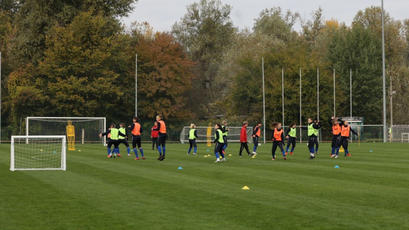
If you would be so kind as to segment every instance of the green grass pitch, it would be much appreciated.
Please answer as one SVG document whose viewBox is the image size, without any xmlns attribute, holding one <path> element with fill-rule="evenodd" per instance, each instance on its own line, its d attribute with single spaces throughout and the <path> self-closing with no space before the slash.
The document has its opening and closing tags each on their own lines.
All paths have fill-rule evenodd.
<svg viewBox="0 0 409 230">
<path fill-rule="evenodd" d="M 0 145 L 0 230 L 49 229 L 67 230 L 106 229 L 230 229 L 329 229 L 409 229 L 409 144 L 383 144 L 351 144 L 352 159 L 329 159 L 329 144 L 322 144 L 319 159 L 309 161 L 306 144 L 299 144 L 293 157 L 288 160 L 271 161 L 271 144 L 260 146 L 258 159 L 238 158 L 238 145 L 231 144 L 227 152 L 233 154 L 226 163 L 214 164 L 213 147 L 209 148 L 211 157 L 205 158 L 208 147 L 199 145 L 199 157 L 186 156 L 187 145 L 169 144 L 167 150 L 167 160 L 158 163 L 156 152 L 149 150 L 150 145 L 144 145 L 148 160 L 135 162 L 132 157 L 127 157 L 122 146 L 122 159 L 106 159 L 106 149 L 99 145 L 76 145 L 81 152 L 67 152 L 67 172 L 55 171 L 9 172 L 9 145 Z M 241 189 L 245 184 L 252 190 L 246 191 Z M 177 170 L 180 165 L 184 170 Z M 335 165 L 341 166 L 336 170 Z"/>
</svg>

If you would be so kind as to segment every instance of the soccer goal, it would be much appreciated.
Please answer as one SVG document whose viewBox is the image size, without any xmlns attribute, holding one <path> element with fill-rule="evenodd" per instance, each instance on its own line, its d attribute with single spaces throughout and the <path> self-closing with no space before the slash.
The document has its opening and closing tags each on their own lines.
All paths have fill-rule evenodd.
<svg viewBox="0 0 409 230">
<path fill-rule="evenodd" d="M 71 148 L 72 144 L 99 143 L 106 144 L 106 138 L 100 139 L 98 134 L 106 131 L 106 117 L 26 117 L 26 136 L 33 135 L 66 135 Z"/>
<path fill-rule="evenodd" d="M 66 136 L 60 136 L 11 136 L 10 169 L 11 171 L 22 170 L 66 170 Z"/>
<path fill-rule="evenodd" d="M 198 138 L 195 140 L 199 143 L 201 143 L 212 142 L 214 139 L 214 128 L 212 127 L 201 126 L 196 127 Z M 228 127 L 229 130 L 228 135 L 228 141 L 231 142 L 240 142 L 240 137 L 241 127 Z M 190 127 L 188 126 L 184 126 L 180 134 L 180 141 L 182 144 L 190 142 L 189 141 L 189 133 Z M 252 142 L 252 133 L 253 127 L 247 127 L 247 134 L 248 142 Z"/>
</svg>

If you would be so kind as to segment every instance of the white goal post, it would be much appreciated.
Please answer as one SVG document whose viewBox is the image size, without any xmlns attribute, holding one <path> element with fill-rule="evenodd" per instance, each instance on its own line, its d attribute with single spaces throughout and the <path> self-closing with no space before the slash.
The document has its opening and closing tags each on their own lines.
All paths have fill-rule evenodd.
<svg viewBox="0 0 409 230">
<path fill-rule="evenodd" d="M 66 170 L 66 136 L 55 136 L 52 135 L 48 136 L 45 135 L 41 136 L 11 136 L 10 163 L 10 171 L 23 170 Z"/>
<path fill-rule="evenodd" d="M 409 133 L 401 133 L 401 140 L 402 144 L 404 142 L 409 142 Z"/>
<path fill-rule="evenodd" d="M 214 138 L 214 127 L 199 126 L 197 127 L 196 128 L 198 137 L 195 141 L 199 143 L 213 142 Z M 243 127 L 232 127 L 228 126 L 229 131 L 227 136 L 228 142 L 240 142 L 240 136 L 241 128 Z M 189 143 L 189 133 L 190 127 L 188 126 L 184 126 L 180 134 L 180 141 L 182 144 L 187 143 Z M 247 138 L 249 143 L 253 142 L 252 141 L 252 137 L 253 127 L 247 127 Z"/>
<path fill-rule="evenodd" d="M 75 143 L 83 144 L 86 143 L 101 143 L 106 145 L 106 137 L 100 139 L 98 135 L 100 133 L 106 132 L 106 117 L 26 117 L 26 136 L 33 135 L 67 135 L 66 131 L 66 127 L 69 121 L 75 128 Z"/>
</svg>

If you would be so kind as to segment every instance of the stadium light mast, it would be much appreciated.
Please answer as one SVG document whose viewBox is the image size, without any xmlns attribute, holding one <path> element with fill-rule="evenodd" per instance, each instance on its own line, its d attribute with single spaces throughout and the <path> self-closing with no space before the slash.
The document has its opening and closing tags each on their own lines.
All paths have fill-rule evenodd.
<svg viewBox="0 0 409 230">
<path fill-rule="evenodd" d="M 393 95 L 396 94 L 396 91 L 393 90 L 392 82 L 392 78 L 390 75 L 390 142 L 394 141 L 393 140 L 393 128 L 392 130 L 393 126 Z"/>
<path fill-rule="evenodd" d="M 353 100 L 352 97 L 353 97 L 352 90 L 353 90 L 352 87 L 352 69 L 350 69 L 350 115 L 351 119 L 353 115 L 353 111 L 352 100 Z"/>
<path fill-rule="evenodd" d="M 262 57 L 262 83 L 263 99 L 263 139 L 264 145 L 266 142 L 266 123 L 265 106 L 265 84 L 264 67 L 264 57 Z"/>
<path fill-rule="evenodd" d="M 336 75 L 335 68 L 333 68 L 333 114 L 334 112 L 333 116 L 336 117 Z"/>
<path fill-rule="evenodd" d="M 1 91 L 2 93 L 1 86 L 2 88 L 1 80 L 2 82 L 2 77 L 1 73 L 2 69 L 1 66 L 2 68 L 2 54 L 0 51 L 0 145 L 1 143 L 1 130 L 2 132 L 1 125 L 1 117 L 2 105 L 1 107 L 2 102 Z"/>
<path fill-rule="evenodd" d="M 385 59 L 385 28 L 384 24 L 385 24 L 384 2 L 385 1 L 381 0 L 381 5 L 382 11 L 381 16 L 382 14 L 382 58 L 383 78 L 383 141 L 385 144 L 387 140 L 387 136 L 386 111 L 386 69 L 385 64 L 386 66 Z"/>
<path fill-rule="evenodd" d="M 302 142 L 302 70 L 300 66 L 299 70 L 300 84 L 300 99 L 299 103 L 300 102 L 299 106 L 300 112 L 299 117 L 300 137 L 300 142 Z"/>
<path fill-rule="evenodd" d="M 319 119 L 320 115 L 320 102 L 319 104 L 320 98 L 320 94 L 319 90 L 320 84 L 319 86 L 320 81 L 319 83 L 320 79 L 320 71 L 318 66 L 317 71 L 317 120 L 321 120 Z"/>
<path fill-rule="evenodd" d="M 135 58 L 135 117 L 139 116 L 138 115 L 138 98 L 137 100 L 138 94 L 137 83 L 138 73 L 137 66 L 138 68 L 137 59 L 138 61 L 138 56 L 136 53 Z"/>
<path fill-rule="evenodd" d="M 284 102 L 285 98 L 284 83 L 284 68 L 282 68 L 282 125 L 284 128 L 285 124 L 285 100 Z"/>
</svg>

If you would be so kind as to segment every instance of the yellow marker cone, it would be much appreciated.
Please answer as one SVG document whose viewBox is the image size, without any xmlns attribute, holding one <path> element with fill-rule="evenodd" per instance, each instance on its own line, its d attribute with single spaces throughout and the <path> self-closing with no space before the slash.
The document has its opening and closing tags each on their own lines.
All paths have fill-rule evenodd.
<svg viewBox="0 0 409 230">
<path fill-rule="evenodd" d="M 242 189 L 243 190 L 249 190 L 251 189 L 247 186 L 243 186 Z"/>
<path fill-rule="evenodd" d="M 344 150 L 342 146 L 341 145 L 339 152 L 344 153 Z"/>
</svg>

